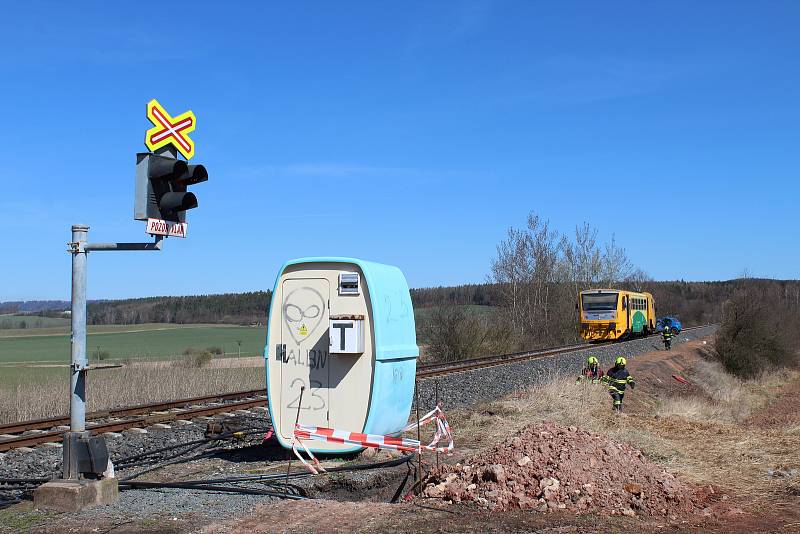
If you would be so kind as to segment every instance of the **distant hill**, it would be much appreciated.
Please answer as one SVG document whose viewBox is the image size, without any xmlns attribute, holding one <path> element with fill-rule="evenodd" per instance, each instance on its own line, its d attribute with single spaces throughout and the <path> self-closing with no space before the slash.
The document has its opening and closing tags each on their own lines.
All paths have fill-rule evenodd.
<svg viewBox="0 0 800 534">
<path fill-rule="evenodd" d="M 800 280 L 781 280 L 749 278 L 723 281 L 696 282 L 676 281 L 644 281 L 640 288 L 626 287 L 624 283 L 619 289 L 639 289 L 652 293 L 656 304 L 658 316 L 677 316 L 687 324 L 702 324 L 720 321 L 722 316 L 722 304 L 742 288 L 754 288 L 763 294 L 770 294 L 785 301 L 792 301 L 800 308 Z M 458 286 L 411 289 L 411 296 L 415 308 L 448 305 L 469 305 L 502 306 L 502 293 L 498 284 L 470 284 Z"/>
<path fill-rule="evenodd" d="M 100 301 L 88 303 L 87 319 L 90 324 L 129 324 L 152 323 L 176 323 L 183 324 L 194 323 L 265 324 L 271 296 L 271 291 L 260 291 L 255 292 L 173 297 L 164 296 L 133 299 Z"/>
<path fill-rule="evenodd" d="M 88 320 L 90 324 L 191 323 L 265 324 L 272 291 L 189 296 L 164 296 L 117 300 L 90 301 L 88 305 Z M 642 283 L 644 290 L 653 293 L 659 315 L 676 315 L 689 324 L 695 324 L 720 321 L 722 303 L 733 295 L 736 290 L 746 286 L 753 286 L 766 293 L 770 292 L 787 299 L 800 301 L 800 281 L 790 280 L 739 279 L 727 281 L 703 282 L 668 281 Z M 499 285 L 487 283 L 455 286 L 410 289 L 414 309 L 448 305 L 493 307 L 502 305 L 502 293 Z M 71 305 L 66 301 L 19 301 L 0 303 L 0 313 L 33 314 L 43 316 L 57 316 Z"/>
</svg>

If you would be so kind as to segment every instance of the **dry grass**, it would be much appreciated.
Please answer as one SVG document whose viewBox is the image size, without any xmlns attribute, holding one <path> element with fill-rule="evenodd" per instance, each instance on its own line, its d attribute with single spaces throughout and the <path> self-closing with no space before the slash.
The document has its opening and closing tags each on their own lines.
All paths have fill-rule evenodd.
<svg viewBox="0 0 800 534">
<path fill-rule="evenodd" d="M 610 401 L 606 388 L 600 385 L 586 384 L 576 384 L 574 376 L 553 373 L 540 385 L 525 391 L 520 391 L 504 399 L 481 405 L 479 409 L 455 412 L 449 417 L 461 450 L 481 447 L 494 443 L 511 435 L 523 427 L 535 421 L 552 420 L 564 425 L 577 425 L 594 430 L 600 427 L 594 423 L 601 421 L 610 407 Z"/>
<path fill-rule="evenodd" d="M 157 366 L 142 366 L 132 365 L 117 369 L 102 370 L 90 372 L 87 384 L 87 409 L 91 411 L 226 392 L 261 388 L 265 387 L 264 366 L 236 368 L 194 367 L 174 362 L 160 362 Z M 65 378 L 51 378 L 9 387 L 0 384 L 0 423 L 67 415 L 69 410 L 69 386 Z"/>
<path fill-rule="evenodd" d="M 662 399 L 655 411 L 656 415 L 663 417 L 675 416 L 697 421 L 730 422 L 742 422 L 771 401 L 774 397 L 775 390 L 784 384 L 800 378 L 800 373 L 787 369 L 776 369 L 762 372 L 756 378 L 749 380 L 742 380 L 725 372 L 723 365 L 716 361 L 702 360 L 695 365 L 691 375 L 692 382 L 702 390 L 704 396 L 676 396 Z"/>
<path fill-rule="evenodd" d="M 718 365 L 701 366 L 693 380 L 703 376 L 702 387 L 709 397 L 677 397 L 661 400 L 641 386 L 626 396 L 636 408 L 620 415 L 611 414 L 607 389 L 601 385 L 575 384 L 573 376 L 552 375 L 546 384 L 485 405 L 476 410 L 455 413 L 450 416 L 460 452 L 468 456 L 472 450 L 489 446 L 508 437 L 525 425 L 549 419 L 565 426 L 575 425 L 632 445 L 654 460 L 687 480 L 700 484 L 711 483 L 761 497 L 787 492 L 787 480 L 769 479 L 767 470 L 773 468 L 800 468 L 796 452 L 800 447 L 800 429 L 791 427 L 783 429 L 760 429 L 746 422 L 745 418 L 764 405 L 782 380 L 799 380 L 800 374 L 792 372 L 764 377 L 762 381 L 741 381 L 725 376 Z"/>
<path fill-rule="evenodd" d="M 674 397 L 664 400 L 657 409 L 656 414 L 661 417 L 677 417 L 697 421 L 724 421 L 733 418 L 738 419 L 738 417 L 726 411 L 722 404 L 709 401 L 700 397 L 691 396 L 687 397 Z"/>
</svg>

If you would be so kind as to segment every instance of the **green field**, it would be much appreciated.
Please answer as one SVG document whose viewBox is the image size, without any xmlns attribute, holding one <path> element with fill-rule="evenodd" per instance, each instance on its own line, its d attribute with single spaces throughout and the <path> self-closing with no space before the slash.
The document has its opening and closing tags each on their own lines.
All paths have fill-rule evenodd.
<svg viewBox="0 0 800 534">
<path fill-rule="evenodd" d="M 241 341 L 241 355 L 251 356 L 263 354 L 266 332 L 265 327 L 257 328 L 233 326 L 201 325 L 148 324 L 144 325 L 106 326 L 91 327 L 87 338 L 87 354 L 90 358 L 95 351 L 108 351 L 111 359 L 164 359 L 180 354 L 187 348 L 221 347 L 228 356 L 238 354 L 239 346 L 237 341 Z M 34 362 L 70 363 L 70 334 L 62 333 L 64 328 L 44 329 L 34 331 L 10 330 L 0 334 L 0 364 Z"/>
<path fill-rule="evenodd" d="M 144 323 L 146 324 L 123 325 L 88 325 L 88 334 L 101 333 L 138 332 L 145 331 L 206 327 L 222 328 L 229 327 L 237 327 L 230 325 L 216 325 L 194 324 L 189 325 L 169 323 Z M 35 328 L 36 329 L 0 329 L 0 338 L 9 337 L 25 337 L 59 335 L 69 335 L 70 331 L 70 324 L 68 321 L 65 325 L 59 326 Z"/>
</svg>

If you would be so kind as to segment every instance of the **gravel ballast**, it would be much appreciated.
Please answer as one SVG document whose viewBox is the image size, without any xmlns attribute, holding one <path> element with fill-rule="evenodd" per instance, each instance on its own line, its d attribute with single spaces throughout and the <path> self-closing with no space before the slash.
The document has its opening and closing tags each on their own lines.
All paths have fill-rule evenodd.
<svg viewBox="0 0 800 534">
<path fill-rule="evenodd" d="M 598 357 L 603 371 L 612 366 L 616 357 L 621 356 L 633 361 L 638 355 L 657 350 L 664 350 L 660 337 L 654 336 L 620 343 L 593 346 L 573 352 L 560 354 L 553 356 L 452 374 L 418 381 L 420 411 L 424 412 L 435 405 L 437 382 L 439 401 L 445 411 L 466 407 L 478 402 L 499 398 L 544 382 L 555 376 L 564 374 L 578 376 L 589 356 Z M 712 335 L 719 326 L 710 325 L 690 330 L 684 331 L 672 339 L 673 346 L 688 341 Z"/>
</svg>

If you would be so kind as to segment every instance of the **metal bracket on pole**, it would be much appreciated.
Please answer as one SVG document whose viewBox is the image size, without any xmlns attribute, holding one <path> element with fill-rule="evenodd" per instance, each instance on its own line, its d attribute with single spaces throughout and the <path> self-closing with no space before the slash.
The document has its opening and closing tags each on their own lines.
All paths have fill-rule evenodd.
<svg viewBox="0 0 800 534">
<path fill-rule="evenodd" d="M 85 243 L 85 251 L 161 251 L 164 236 L 156 235 L 153 243 Z"/>
</svg>

